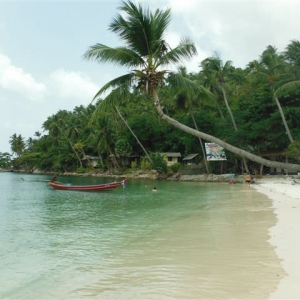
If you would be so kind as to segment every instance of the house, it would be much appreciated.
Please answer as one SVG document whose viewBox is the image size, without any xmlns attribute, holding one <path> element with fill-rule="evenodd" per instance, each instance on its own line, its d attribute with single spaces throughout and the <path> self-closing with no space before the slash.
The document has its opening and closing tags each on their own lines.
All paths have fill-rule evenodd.
<svg viewBox="0 0 300 300">
<path fill-rule="evenodd" d="M 139 155 L 138 155 L 132 154 L 134 155 L 128 155 L 120 156 L 120 157 L 122 164 L 123 167 L 130 167 L 133 161 L 134 162 L 138 165 L 139 163 L 140 165 L 140 159 L 141 159 Z"/>
<path fill-rule="evenodd" d="M 190 154 L 185 157 L 185 159 L 184 157 L 182 161 L 186 164 L 189 165 L 198 163 L 197 162 L 197 157 L 199 154 L 197 153 L 195 154 Z"/>
<path fill-rule="evenodd" d="M 179 163 L 179 159 L 181 158 L 181 154 L 177 152 L 173 153 L 174 152 L 168 152 L 166 153 L 160 153 L 161 156 L 166 158 L 167 160 L 167 165 L 169 166 L 176 163 Z"/>
</svg>

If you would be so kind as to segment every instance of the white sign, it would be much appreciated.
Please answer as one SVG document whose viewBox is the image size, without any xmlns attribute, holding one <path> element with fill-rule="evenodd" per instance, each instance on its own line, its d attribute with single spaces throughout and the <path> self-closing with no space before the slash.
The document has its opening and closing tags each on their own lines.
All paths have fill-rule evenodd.
<svg viewBox="0 0 300 300">
<path fill-rule="evenodd" d="M 214 143 L 205 143 L 205 145 L 207 161 L 221 161 L 226 160 L 226 157 L 224 148 Z"/>
</svg>

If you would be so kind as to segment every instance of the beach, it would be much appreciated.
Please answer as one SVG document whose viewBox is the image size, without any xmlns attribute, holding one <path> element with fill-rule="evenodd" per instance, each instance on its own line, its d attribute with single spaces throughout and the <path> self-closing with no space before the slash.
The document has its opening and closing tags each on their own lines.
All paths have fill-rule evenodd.
<svg viewBox="0 0 300 300">
<path fill-rule="evenodd" d="M 275 247 L 275 252 L 281 260 L 281 264 L 286 274 L 279 283 L 276 290 L 270 295 L 269 299 L 300 299 L 300 287 L 299 283 L 300 273 L 300 242 L 299 238 L 300 234 L 300 180 L 299 176 L 265 176 L 262 178 L 256 179 L 254 184 L 250 186 L 257 190 L 257 191 L 268 196 L 272 201 L 272 205 L 277 218 L 277 224 L 269 230 L 270 237 L 269 241 L 271 245 Z"/>
</svg>

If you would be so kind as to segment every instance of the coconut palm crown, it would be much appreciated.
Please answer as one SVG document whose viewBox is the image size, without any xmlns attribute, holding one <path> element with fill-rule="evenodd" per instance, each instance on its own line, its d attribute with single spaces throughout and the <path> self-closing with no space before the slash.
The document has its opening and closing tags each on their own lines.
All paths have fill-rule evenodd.
<svg viewBox="0 0 300 300">
<path fill-rule="evenodd" d="M 129 73 L 114 79 L 109 82 L 102 87 L 94 97 L 97 98 L 110 88 L 112 91 L 104 100 L 115 100 L 127 91 L 129 87 L 137 87 L 149 93 L 153 93 L 164 81 L 166 74 L 171 72 L 167 70 L 162 70 L 163 67 L 180 62 L 197 54 L 196 46 L 187 38 L 183 38 L 177 47 L 171 50 L 165 39 L 164 34 L 171 20 L 170 9 L 163 10 L 157 10 L 153 13 L 148 10 L 143 9 L 141 5 L 136 5 L 131 1 L 123 1 L 119 9 L 127 16 L 125 17 L 120 12 L 113 20 L 109 26 L 109 30 L 117 34 L 126 46 L 114 48 L 98 43 L 90 47 L 84 55 L 85 59 L 95 60 L 102 63 L 108 62 L 131 69 Z"/>
</svg>

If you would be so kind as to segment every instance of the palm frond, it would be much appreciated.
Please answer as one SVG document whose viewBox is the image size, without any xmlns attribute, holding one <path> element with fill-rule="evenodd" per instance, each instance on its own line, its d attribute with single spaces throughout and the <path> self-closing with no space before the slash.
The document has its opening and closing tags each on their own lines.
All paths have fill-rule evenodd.
<svg viewBox="0 0 300 300">
<path fill-rule="evenodd" d="M 111 89 L 115 89 L 116 87 L 128 85 L 126 86 L 132 86 L 133 83 L 135 79 L 135 74 L 131 73 L 129 73 L 116 78 L 110 81 L 103 86 L 97 93 L 94 97 L 93 100 L 95 100 L 99 98 L 104 93 L 108 90 Z"/>
<path fill-rule="evenodd" d="M 177 47 L 166 53 L 161 57 L 160 58 L 157 64 L 157 66 L 170 64 L 182 62 L 186 59 L 191 58 L 192 56 L 197 54 L 197 50 L 193 42 L 188 38 L 183 38 Z"/>
<path fill-rule="evenodd" d="M 284 84 L 280 87 L 274 92 L 274 96 L 279 97 L 279 94 L 285 90 L 291 89 L 299 87 L 300 83 L 300 80 L 295 81 L 289 82 Z"/>
<path fill-rule="evenodd" d="M 292 40 L 290 44 L 286 47 L 286 51 L 284 53 L 286 59 L 293 65 L 298 68 L 300 67 L 300 41 L 296 40 Z"/>
<path fill-rule="evenodd" d="M 103 100 L 99 101 L 97 106 L 91 117 L 90 123 L 91 122 L 92 123 L 96 121 L 101 113 L 111 111 L 111 109 L 115 107 L 120 101 L 120 99 L 124 99 L 130 95 L 128 84 L 124 83 L 125 84 L 120 85 L 107 95 Z"/>
<path fill-rule="evenodd" d="M 110 25 L 109 29 L 117 34 L 126 44 L 129 48 L 133 49 L 143 57 L 146 56 L 153 55 L 159 51 L 164 45 L 163 35 L 171 19 L 170 14 L 170 8 L 164 11 L 158 10 L 153 14 L 148 9 L 144 11 L 141 5 L 136 6 L 132 1 L 122 2 L 120 10 L 126 13 L 126 19 L 120 14 L 116 17 Z"/>
<path fill-rule="evenodd" d="M 126 44 L 129 48 L 133 49 L 141 55 L 146 56 L 149 52 L 149 46 L 146 38 L 145 37 L 150 30 L 150 20 L 149 11 L 144 12 L 141 5 L 136 6 L 130 1 L 127 2 L 123 1 L 122 5 L 118 8 L 122 11 L 126 13 L 127 20 L 120 14 L 117 15 L 112 22 L 109 27 L 110 30 L 118 35 Z"/>
<path fill-rule="evenodd" d="M 166 11 L 156 10 L 155 12 L 152 16 L 151 14 L 151 23 L 152 41 L 164 40 L 163 39 L 164 33 L 171 21 L 171 10 L 169 9 L 164 10 Z"/>
<path fill-rule="evenodd" d="M 139 66 L 144 66 L 145 62 L 137 53 L 125 47 L 120 47 L 112 48 L 102 44 L 98 43 L 88 49 L 83 56 L 84 59 L 91 60 L 95 60 L 99 62 L 111 62 L 115 64 L 115 65 L 124 66 L 134 67 Z"/>
<path fill-rule="evenodd" d="M 180 90 L 186 94 L 194 95 L 197 96 L 202 97 L 205 99 L 212 99 L 214 96 L 210 91 L 198 83 L 186 77 L 179 74 L 174 73 L 170 73 L 169 76 L 169 83 L 170 88 L 175 87 L 178 89 L 179 86 Z"/>
</svg>

